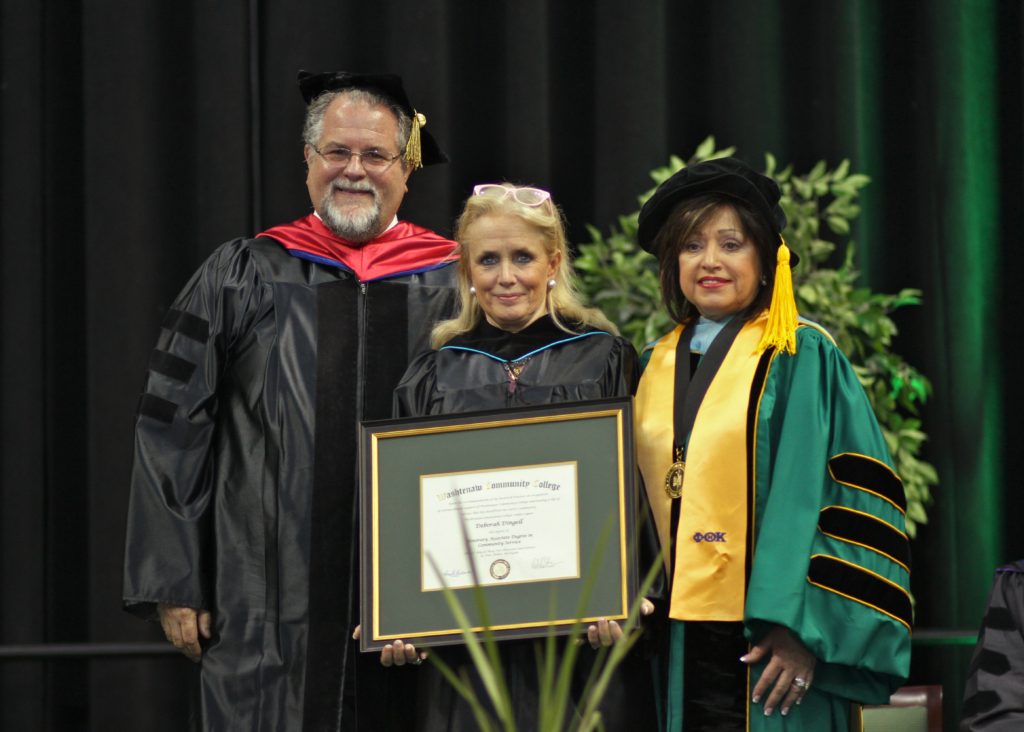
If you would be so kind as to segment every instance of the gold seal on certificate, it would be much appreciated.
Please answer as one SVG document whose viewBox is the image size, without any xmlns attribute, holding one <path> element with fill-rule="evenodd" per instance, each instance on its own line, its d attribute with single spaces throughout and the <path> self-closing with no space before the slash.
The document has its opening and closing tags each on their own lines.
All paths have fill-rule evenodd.
<svg viewBox="0 0 1024 732">
<path fill-rule="evenodd" d="M 503 580 L 509 576 L 511 569 L 509 562 L 503 559 L 497 559 L 491 563 L 490 569 L 490 573 L 493 578 L 499 580 Z"/>
</svg>

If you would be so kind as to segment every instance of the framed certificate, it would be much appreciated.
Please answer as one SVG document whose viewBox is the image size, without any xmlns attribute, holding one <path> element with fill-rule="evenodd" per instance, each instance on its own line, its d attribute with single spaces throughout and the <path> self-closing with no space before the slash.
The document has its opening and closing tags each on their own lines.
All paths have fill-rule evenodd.
<svg viewBox="0 0 1024 732">
<path fill-rule="evenodd" d="M 586 623 L 602 617 L 624 621 L 636 592 L 637 572 L 633 538 L 635 499 L 631 398 L 618 398 L 563 405 L 362 423 L 360 438 L 361 544 L 361 651 L 375 651 L 398 639 L 426 646 L 462 643 L 462 634 L 443 593 L 445 585 L 454 592 L 478 631 L 482 622 L 474 598 L 474 587 L 481 587 L 493 632 L 499 639 L 541 636 L 550 631 L 568 633 L 576 620 L 587 583 L 592 583 L 580 618 Z"/>
</svg>

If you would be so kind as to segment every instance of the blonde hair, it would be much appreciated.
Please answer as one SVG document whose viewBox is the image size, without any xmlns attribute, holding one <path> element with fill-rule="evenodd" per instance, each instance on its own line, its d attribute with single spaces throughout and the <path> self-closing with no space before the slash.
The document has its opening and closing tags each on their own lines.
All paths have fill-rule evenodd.
<svg viewBox="0 0 1024 732">
<path fill-rule="evenodd" d="M 525 206 L 510 196 L 473 195 L 466 201 L 462 212 L 456 222 L 455 237 L 460 246 L 457 280 L 459 310 L 455 318 L 437 323 L 431 332 L 431 347 L 438 349 L 456 336 L 469 332 L 479 324 L 483 312 L 477 300 L 470 291 L 470 272 L 469 249 L 465 240 L 465 234 L 470 225 L 487 216 L 502 215 L 515 216 L 536 230 L 543 237 L 546 255 L 550 258 L 560 253 L 560 263 L 554 277 L 557 285 L 547 291 L 547 310 L 557 327 L 571 334 L 575 333 L 567 324 L 589 326 L 618 335 L 618 329 L 600 310 L 585 306 L 581 301 L 568 247 L 562 214 L 550 199 L 537 206 Z M 515 189 L 511 184 L 501 184 Z"/>
</svg>

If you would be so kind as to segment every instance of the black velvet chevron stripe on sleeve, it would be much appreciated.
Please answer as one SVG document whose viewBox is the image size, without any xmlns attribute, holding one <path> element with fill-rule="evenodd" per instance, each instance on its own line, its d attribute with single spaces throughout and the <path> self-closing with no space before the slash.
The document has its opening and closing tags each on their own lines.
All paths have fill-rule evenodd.
<svg viewBox="0 0 1024 732">
<path fill-rule="evenodd" d="M 849 487 L 872 493 L 887 501 L 905 513 L 906 509 L 906 498 L 902 482 L 890 467 L 875 459 L 854 453 L 842 453 L 831 458 L 828 463 L 830 473 L 834 480 Z"/>
<path fill-rule="evenodd" d="M 150 370 L 186 384 L 190 379 L 197 365 L 171 353 L 156 349 L 152 353 L 149 363 Z"/>
<path fill-rule="evenodd" d="M 162 327 L 168 330 L 179 333 L 197 342 L 205 344 L 209 337 L 209 321 L 182 310 L 170 309 L 163 321 Z"/>
<path fill-rule="evenodd" d="M 828 506 L 820 511 L 818 528 L 822 533 L 840 540 L 860 545 L 887 557 L 909 571 L 910 565 L 910 554 L 908 538 L 905 534 L 889 524 L 869 514 L 838 506 Z"/>
<path fill-rule="evenodd" d="M 137 411 L 138 415 L 148 417 L 167 424 L 172 423 L 178 407 L 175 403 L 149 393 L 144 393 L 141 397 L 139 402 Z"/>
<path fill-rule="evenodd" d="M 891 617 L 910 629 L 912 621 L 912 609 L 909 595 L 897 585 L 870 571 L 834 557 L 823 555 L 814 555 L 811 559 L 807 580 L 814 585 L 875 609 Z"/>
</svg>

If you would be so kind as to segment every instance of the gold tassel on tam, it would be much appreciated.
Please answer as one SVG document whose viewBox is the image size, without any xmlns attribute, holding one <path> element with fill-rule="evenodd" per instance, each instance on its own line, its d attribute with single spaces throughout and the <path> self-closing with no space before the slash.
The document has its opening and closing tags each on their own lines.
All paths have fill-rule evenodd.
<svg viewBox="0 0 1024 732">
<path fill-rule="evenodd" d="M 789 249 L 783 240 L 777 251 L 777 264 L 771 302 L 768 312 L 768 321 L 757 349 L 758 354 L 771 347 L 794 354 L 796 353 L 796 331 L 798 316 L 795 300 L 790 262 L 791 258 Z"/>
<path fill-rule="evenodd" d="M 421 113 L 414 111 L 411 121 L 411 127 L 409 139 L 405 151 L 405 160 L 414 170 L 423 167 L 422 159 L 421 140 L 420 129 L 426 125 L 426 117 Z"/>
</svg>

